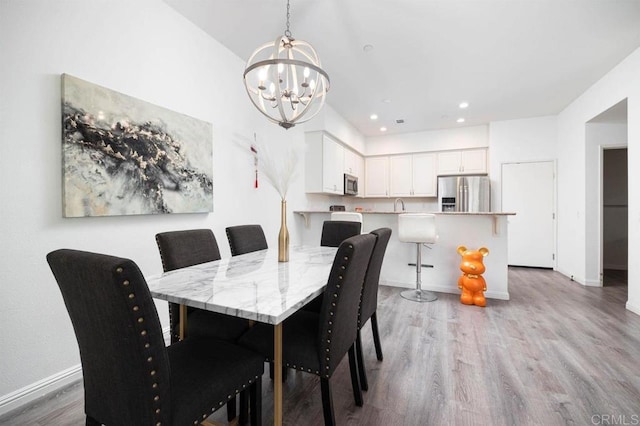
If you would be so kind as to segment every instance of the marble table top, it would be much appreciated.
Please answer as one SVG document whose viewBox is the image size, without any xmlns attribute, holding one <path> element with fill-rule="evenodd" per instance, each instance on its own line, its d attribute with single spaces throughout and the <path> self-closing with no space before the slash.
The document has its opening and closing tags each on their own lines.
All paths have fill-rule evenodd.
<svg viewBox="0 0 640 426">
<path fill-rule="evenodd" d="M 325 288 L 337 249 L 330 247 L 290 247 L 290 262 L 278 262 L 278 248 L 273 248 L 197 265 L 147 277 L 147 282 L 152 296 L 159 299 L 266 323 L 279 324 L 292 314 L 321 293 Z"/>
</svg>

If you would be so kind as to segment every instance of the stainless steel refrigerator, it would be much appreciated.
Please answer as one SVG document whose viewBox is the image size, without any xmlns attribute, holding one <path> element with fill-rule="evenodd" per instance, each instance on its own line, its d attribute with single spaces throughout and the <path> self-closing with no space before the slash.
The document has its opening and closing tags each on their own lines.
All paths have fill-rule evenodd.
<svg viewBox="0 0 640 426">
<path fill-rule="evenodd" d="M 490 180 L 488 176 L 470 176 L 454 176 L 438 177 L 438 205 L 441 212 L 491 212 L 490 195 Z"/>
</svg>

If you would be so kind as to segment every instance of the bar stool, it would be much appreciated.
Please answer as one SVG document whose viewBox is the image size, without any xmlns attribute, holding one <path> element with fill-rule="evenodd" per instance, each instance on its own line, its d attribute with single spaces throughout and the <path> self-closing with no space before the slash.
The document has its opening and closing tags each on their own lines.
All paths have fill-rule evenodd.
<svg viewBox="0 0 640 426">
<path fill-rule="evenodd" d="M 417 248 L 416 273 L 416 289 L 408 290 L 401 292 L 401 296 L 406 299 L 419 302 L 428 302 L 437 300 L 437 296 L 433 293 L 421 289 L 421 248 L 423 244 L 435 244 L 438 238 L 435 222 L 435 215 L 431 214 L 416 213 L 398 214 L 398 239 L 402 242 L 415 243 Z"/>
<path fill-rule="evenodd" d="M 331 215 L 331 220 L 334 221 L 351 221 L 363 223 L 363 217 L 361 213 L 357 212 L 332 212 Z"/>
</svg>

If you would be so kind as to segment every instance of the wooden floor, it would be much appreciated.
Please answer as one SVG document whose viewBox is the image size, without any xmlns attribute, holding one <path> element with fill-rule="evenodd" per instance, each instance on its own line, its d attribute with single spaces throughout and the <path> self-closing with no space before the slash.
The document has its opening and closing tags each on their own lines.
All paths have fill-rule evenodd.
<svg viewBox="0 0 640 426">
<path fill-rule="evenodd" d="M 510 301 L 489 300 L 486 308 L 460 305 L 456 295 L 440 294 L 437 302 L 421 304 L 400 299 L 398 288 L 381 287 L 378 314 L 384 354 L 384 362 L 376 361 L 369 325 L 363 332 L 363 341 L 370 388 L 364 395 L 365 407 L 356 407 L 353 402 L 346 359 L 332 378 L 337 422 L 342 425 L 565 425 L 640 424 L 640 317 L 624 309 L 627 298 L 626 277 L 606 277 L 603 288 L 583 287 L 553 271 L 523 268 L 509 268 Z M 51 397 L 0 420 L 0 425 L 83 425 L 82 385 L 78 383 Z M 323 425 L 319 381 L 313 376 L 290 370 L 284 397 L 285 425 Z M 272 387 L 267 372 L 263 381 L 264 424 L 272 424 Z M 226 410 L 220 410 L 211 419 L 224 420 Z"/>
</svg>

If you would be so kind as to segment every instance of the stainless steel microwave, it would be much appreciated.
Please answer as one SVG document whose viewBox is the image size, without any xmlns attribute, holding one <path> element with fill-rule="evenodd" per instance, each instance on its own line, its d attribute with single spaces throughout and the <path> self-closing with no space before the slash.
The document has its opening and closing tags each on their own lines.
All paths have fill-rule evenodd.
<svg viewBox="0 0 640 426">
<path fill-rule="evenodd" d="M 358 177 L 352 175 L 346 174 L 344 174 L 344 194 L 347 195 L 358 195 Z"/>
</svg>

